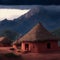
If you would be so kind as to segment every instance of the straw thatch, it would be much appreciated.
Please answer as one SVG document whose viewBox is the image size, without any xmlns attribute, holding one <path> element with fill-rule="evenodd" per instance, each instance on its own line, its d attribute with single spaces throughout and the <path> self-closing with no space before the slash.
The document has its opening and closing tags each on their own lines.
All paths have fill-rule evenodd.
<svg viewBox="0 0 60 60">
<path fill-rule="evenodd" d="M 56 39 L 52 34 L 45 29 L 41 23 L 39 23 L 33 27 L 30 31 L 17 41 L 17 40 L 13 43 L 17 43 L 18 41 L 18 43 L 26 41 L 31 41 L 32 42 L 37 41 L 41 41 L 53 39 L 53 40 Z"/>
<path fill-rule="evenodd" d="M 11 43 L 11 40 L 6 37 L 0 37 L 0 43 L 7 44 L 7 43 Z"/>
</svg>

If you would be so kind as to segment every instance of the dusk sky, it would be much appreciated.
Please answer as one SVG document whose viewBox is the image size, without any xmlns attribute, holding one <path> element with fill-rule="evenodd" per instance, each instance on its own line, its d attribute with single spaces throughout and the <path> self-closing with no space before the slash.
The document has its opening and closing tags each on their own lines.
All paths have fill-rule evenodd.
<svg viewBox="0 0 60 60">
<path fill-rule="evenodd" d="M 38 6 L 42 7 L 48 11 L 50 11 L 49 15 L 50 13 L 51 16 L 50 17 L 57 15 L 56 16 L 55 18 L 58 17 L 57 19 L 60 19 L 60 13 L 59 15 L 60 11 L 60 6 L 53 5 L 47 6 L 42 5 L 44 6 L 41 5 L 12 5 L 14 6 L 10 5 L 0 5 L 0 21 L 6 18 L 9 20 L 14 20 L 12 19 L 17 18 L 22 15 L 28 12 L 29 10 L 30 12 L 30 8 L 31 9 Z M 50 12 L 54 11 L 53 12 L 53 13 Z"/>
<path fill-rule="evenodd" d="M 2 21 L 3 19 L 13 20 L 17 18 L 17 20 L 20 20 L 20 19 L 18 19 L 18 18 L 20 18 L 20 16 L 24 15 L 25 13 L 28 13 L 30 10 L 33 10 L 33 8 L 38 9 L 36 7 L 38 7 L 39 8 L 39 13 L 38 13 L 40 16 L 39 17 L 39 21 L 44 25 L 44 27 L 46 27 L 48 30 L 54 30 L 60 28 L 60 5 L 57 6 L 57 5 L 0 5 L 0 21 Z M 26 22 L 24 22 L 24 24 L 29 24 L 29 22 L 31 20 L 31 23 L 30 24 L 33 24 L 34 21 L 36 21 L 35 20 L 33 21 L 33 19 L 32 20 L 30 19 L 30 20 L 26 18 L 25 20 Z M 33 13 L 36 13 L 33 11 L 33 13 L 30 14 L 33 15 Z M 35 18 L 38 21 L 38 17 L 37 17 L 37 19 Z M 21 22 L 23 21 L 23 18 Z M 36 10 L 36 12 L 38 11 Z M 27 26 L 30 27 L 30 26 Z M 37 15 L 38 16 L 38 15 Z M 32 26 L 32 25 L 31 26 Z M 5 27 L 6 28 L 6 27 Z"/>
<path fill-rule="evenodd" d="M 4 19 L 12 20 L 21 16 L 22 15 L 23 15 L 29 11 L 31 9 L 24 9 L 26 8 L 23 9 L 19 6 L 4 6 L 0 5 L 0 21 Z"/>
<path fill-rule="evenodd" d="M 16 4 L 20 5 L 24 5 L 22 4 L 29 5 L 29 4 L 33 5 L 31 4 L 35 5 L 39 4 L 40 5 L 55 5 L 53 4 L 58 5 L 60 4 L 60 0 L 0 0 L 0 4 L 4 5 L 2 4 L 7 5 L 12 5 L 10 4 L 14 5 L 18 5 Z"/>
</svg>

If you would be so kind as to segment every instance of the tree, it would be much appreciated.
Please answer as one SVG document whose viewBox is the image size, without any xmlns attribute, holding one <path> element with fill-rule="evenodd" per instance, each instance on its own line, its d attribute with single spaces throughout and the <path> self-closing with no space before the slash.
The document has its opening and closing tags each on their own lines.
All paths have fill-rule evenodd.
<svg viewBox="0 0 60 60">
<path fill-rule="evenodd" d="M 20 35 L 18 33 L 10 30 L 7 30 L 3 31 L 4 32 L 0 35 L 7 37 L 12 40 L 18 39 L 16 38 Z"/>
</svg>

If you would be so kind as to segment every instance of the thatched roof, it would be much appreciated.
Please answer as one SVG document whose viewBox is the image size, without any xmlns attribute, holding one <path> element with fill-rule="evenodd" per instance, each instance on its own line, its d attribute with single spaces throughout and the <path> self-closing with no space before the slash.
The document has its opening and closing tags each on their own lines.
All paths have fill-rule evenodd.
<svg viewBox="0 0 60 60">
<path fill-rule="evenodd" d="M 0 43 L 6 44 L 7 43 L 11 43 L 11 40 L 6 37 L 0 37 Z"/>
<path fill-rule="evenodd" d="M 39 23 L 36 25 L 27 33 L 21 38 L 17 41 L 17 40 L 13 43 L 17 43 L 18 42 L 19 43 L 25 41 L 32 41 L 30 42 L 37 41 L 41 41 L 53 39 L 53 40 L 56 39 L 52 34 L 45 29 L 41 23 Z"/>
</svg>

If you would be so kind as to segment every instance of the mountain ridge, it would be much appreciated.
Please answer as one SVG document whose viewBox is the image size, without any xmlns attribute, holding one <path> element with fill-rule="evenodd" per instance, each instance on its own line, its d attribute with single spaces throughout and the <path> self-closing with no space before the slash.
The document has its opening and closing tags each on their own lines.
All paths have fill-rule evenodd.
<svg viewBox="0 0 60 60">
<path fill-rule="evenodd" d="M 1 29 L 0 29 L 0 32 L 3 32 L 4 30 L 12 30 L 12 31 L 15 31 L 22 34 L 23 35 L 28 32 L 33 26 L 36 25 L 38 22 L 41 22 L 43 26 L 48 30 L 50 31 L 53 30 L 57 28 L 60 27 L 60 25 L 59 25 L 59 20 L 56 21 L 56 20 L 54 21 L 55 18 L 53 16 L 57 16 L 55 15 L 57 12 L 54 13 L 53 11 L 48 10 L 42 7 L 40 7 L 38 6 L 38 7 L 35 7 L 31 9 L 29 12 L 21 16 L 21 17 L 19 17 L 17 19 L 15 19 L 13 21 L 5 19 L 6 20 L 0 21 L 0 27 Z M 56 17 L 56 19 L 57 19 L 58 17 Z M 52 15 L 54 15 L 52 16 Z M 57 24 L 58 23 L 58 24 Z"/>
</svg>

